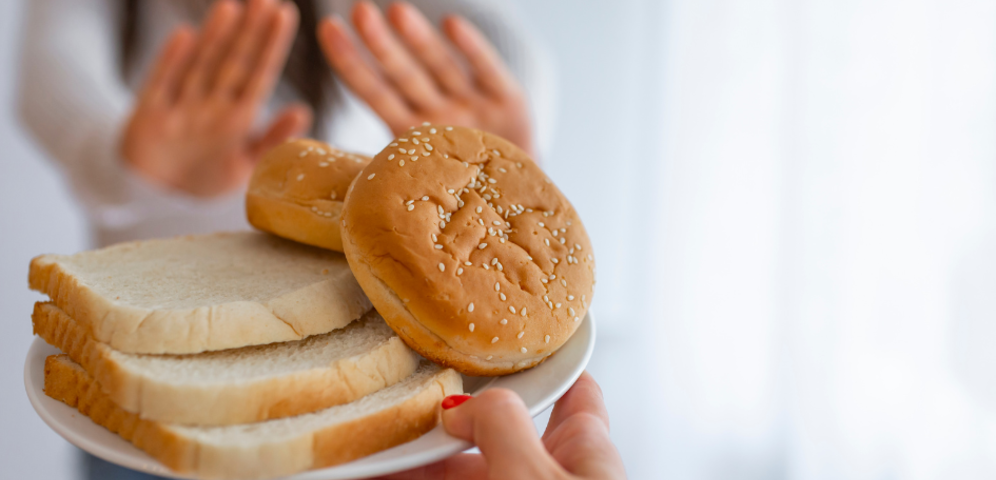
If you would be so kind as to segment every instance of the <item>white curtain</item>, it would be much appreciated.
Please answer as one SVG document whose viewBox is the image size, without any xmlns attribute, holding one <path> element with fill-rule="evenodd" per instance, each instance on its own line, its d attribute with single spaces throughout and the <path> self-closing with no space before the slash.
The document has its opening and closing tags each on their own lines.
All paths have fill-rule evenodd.
<svg viewBox="0 0 996 480">
<path fill-rule="evenodd" d="M 645 3 L 648 74 L 657 79 L 643 91 L 653 106 L 641 119 L 652 128 L 642 139 L 640 191 L 651 192 L 646 203 L 633 203 L 641 222 L 629 231 L 640 239 L 642 265 L 631 270 L 650 285 L 640 289 L 642 321 L 625 324 L 647 340 L 654 380 L 641 384 L 640 414 L 621 414 L 640 418 L 643 449 L 629 465 L 633 478 L 946 479 L 996 478 L 996 134 L 996 2 L 966 0 L 751 0 L 672 0 L 665 4 Z"/>
</svg>

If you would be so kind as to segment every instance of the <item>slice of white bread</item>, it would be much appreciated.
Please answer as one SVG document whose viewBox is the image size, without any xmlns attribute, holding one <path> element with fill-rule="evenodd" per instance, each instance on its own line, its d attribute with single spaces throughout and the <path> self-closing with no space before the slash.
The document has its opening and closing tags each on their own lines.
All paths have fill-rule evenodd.
<svg viewBox="0 0 996 480">
<path fill-rule="evenodd" d="M 105 394 L 117 405 L 146 419 L 181 424 L 206 425 L 225 425 L 254 422 L 306 413 L 349 402 L 398 382 L 411 375 L 418 365 L 418 356 L 390 329 L 377 312 L 373 311 L 342 329 L 296 341 L 185 355 L 151 355 L 121 353 L 94 339 L 68 315 L 52 303 L 37 303 L 32 316 L 34 332 L 50 344 L 65 352 L 101 385 Z"/>
<path fill-rule="evenodd" d="M 331 466 L 359 458 L 414 439 L 431 429 L 438 423 L 438 405 L 445 396 L 462 393 L 462 378 L 452 369 L 443 369 L 425 360 L 414 374 L 403 381 L 353 402 L 309 414 L 251 424 L 216 427 L 190 427 L 145 420 L 116 406 L 86 372 L 65 354 L 47 357 L 45 368 L 45 391 L 47 395 L 74 407 L 97 423 L 120 435 L 175 471 L 204 478 L 259 479 L 278 477 L 310 469 Z"/>
<path fill-rule="evenodd" d="M 50 296 L 53 302 L 89 331 L 94 338 L 122 352 L 183 354 L 294 340 L 344 327 L 372 308 L 341 254 L 292 242 L 265 233 L 241 232 L 131 242 L 73 255 L 44 255 L 31 260 L 29 287 Z"/>
</svg>

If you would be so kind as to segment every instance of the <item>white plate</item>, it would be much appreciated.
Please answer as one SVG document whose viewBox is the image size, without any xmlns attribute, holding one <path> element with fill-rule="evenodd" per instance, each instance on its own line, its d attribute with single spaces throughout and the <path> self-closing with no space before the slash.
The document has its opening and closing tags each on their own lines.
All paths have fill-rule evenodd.
<svg viewBox="0 0 996 480">
<path fill-rule="evenodd" d="M 104 460 L 135 470 L 161 476 L 177 478 L 193 478 L 178 475 L 119 436 L 94 423 L 87 417 L 76 410 L 44 394 L 44 363 L 47 356 L 62 353 L 36 337 L 28 353 L 24 370 L 25 385 L 30 402 L 42 419 L 54 430 L 74 445 Z M 475 396 L 487 388 L 507 388 L 519 394 L 526 404 L 532 417 L 540 414 L 562 396 L 580 375 L 590 359 L 595 343 L 595 325 L 590 312 L 570 340 L 554 355 L 536 368 L 503 377 L 464 377 L 464 389 Z M 285 478 L 289 480 L 330 480 L 363 478 L 388 474 L 432 463 L 471 448 L 471 444 L 448 436 L 440 426 L 416 440 L 352 462 L 328 468 L 305 472 Z"/>
</svg>

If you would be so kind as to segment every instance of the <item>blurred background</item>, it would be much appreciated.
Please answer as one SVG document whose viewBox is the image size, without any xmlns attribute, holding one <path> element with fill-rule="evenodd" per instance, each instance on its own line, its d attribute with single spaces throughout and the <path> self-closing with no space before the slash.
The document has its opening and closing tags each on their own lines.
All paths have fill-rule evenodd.
<svg viewBox="0 0 996 480">
<path fill-rule="evenodd" d="M 556 77 L 555 124 L 544 159 L 546 169 L 582 214 L 597 251 L 599 282 L 593 309 L 598 319 L 598 344 L 590 369 L 603 387 L 617 443 L 632 479 L 996 479 L 996 2 L 965 0 L 694 0 L 515 0 L 516 18 L 547 54 Z M 38 296 L 26 289 L 28 260 L 41 253 L 71 253 L 88 247 L 86 223 L 58 170 L 31 141 L 15 117 L 17 65 L 24 1 L 0 2 L 0 278 L 0 442 L 2 478 L 76 478 L 74 450 L 36 417 L 23 391 L 22 365 L 32 339 L 29 315 Z"/>
</svg>

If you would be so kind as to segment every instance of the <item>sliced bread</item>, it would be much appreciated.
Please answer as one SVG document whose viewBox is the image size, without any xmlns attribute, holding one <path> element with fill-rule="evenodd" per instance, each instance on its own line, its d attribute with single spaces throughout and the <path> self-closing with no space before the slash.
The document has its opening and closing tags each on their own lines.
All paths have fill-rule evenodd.
<svg viewBox="0 0 996 480">
<path fill-rule="evenodd" d="M 192 427 L 145 420 L 116 406 L 85 370 L 64 354 L 47 357 L 45 368 L 45 391 L 47 395 L 74 407 L 97 423 L 120 435 L 175 471 L 204 478 L 226 478 L 265 479 L 347 462 L 414 439 L 434 427 L 438 421 L 438 405 L 444 396 L 462 393 L 462 379 L 455 371 L 424 362 L 413 375 L 398 383 L 350 403 L 329 408 L 315 413 L 251 424 L 216 427 Z"/>
<path fill-rule="evenodd" d="M 349 402 L 398 382 L 412 374 L 418 365 L 418 358 L 386 324 L 377 312 L 373 311 L 342 329 L 296 341 L 185 355 L 151 355 L 121 353 L 94 339 L 72 318 L 52 303 L 37 303 L 32 316 L 34 332 L 47 342 L 66 353 L 98 382 L 110 399 L 124 410 L 139 414 L 142 418 L 180 424 L 223 425 L 254 422 L 306 413 Z"/>
<path fill-rule="evenodd" d="M 265 233 L 241 232 L 131 242 L 73 255 L 43 255 L 30 262 L 29 287 L 47 295 L 97 340 L 125 353 L 183 354 L 295 340 L 343 327 L 372 308 L 341 254 L 288 241 Z"/>
</svg>

